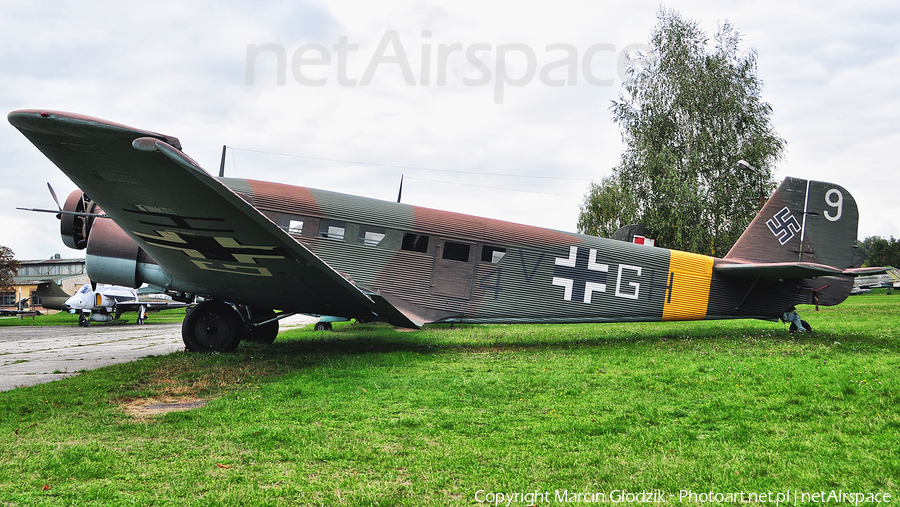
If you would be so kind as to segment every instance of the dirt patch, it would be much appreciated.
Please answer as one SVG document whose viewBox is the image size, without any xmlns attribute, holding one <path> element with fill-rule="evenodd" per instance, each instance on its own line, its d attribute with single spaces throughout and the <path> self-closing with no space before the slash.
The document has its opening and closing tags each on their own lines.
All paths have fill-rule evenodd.
<svg viewBox="0 0 900 507">
<path fill-rule="evenodd" d="M 207 400 L 196 398 L 179 398 L 165 397 L 164 399 L 148 398 L 144 398 L 133 400 L 122 405 L 122 409 L 129 415 L 137 419 L 144 419 L 175 411 L 185 411 L 203 407 L 207 404 Z"/>
</svg>

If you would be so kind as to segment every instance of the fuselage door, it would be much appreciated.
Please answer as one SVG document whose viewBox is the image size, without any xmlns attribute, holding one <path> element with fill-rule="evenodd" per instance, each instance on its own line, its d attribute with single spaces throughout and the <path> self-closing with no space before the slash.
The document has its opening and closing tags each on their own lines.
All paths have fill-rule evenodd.
<svg viewBox="0 0 900 507">
<path fill-rule="evenodd" d="M 435 247 L 434 265 L 431 288 L 432 295 L 448 296 L 468 300 L 471 296 L 473 285 L 475 264 L 474 259 L 476 249 L 474 244 L 445 240 L 439 240 Z"/>
</svg>

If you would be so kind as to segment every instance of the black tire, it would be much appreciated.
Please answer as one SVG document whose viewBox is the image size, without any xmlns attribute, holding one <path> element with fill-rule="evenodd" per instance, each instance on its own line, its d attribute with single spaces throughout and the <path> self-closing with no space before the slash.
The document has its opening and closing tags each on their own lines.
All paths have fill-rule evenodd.
<svg viewBox="0 0 900 507">
<path fill-rule="evenodd" d="M 332 327 L 331 323 L 325 322 L 320 322 L 322 321 L 315 323 L 314 330 L 317 331 L 327 331 L 332 329 Z"/>
<path fill-rule="evenodd" d="M 807 333 L 811 333 L 812 329 L 808 322 L 801 320 L 801 323 L 803 327 Z M 789 331 L 792 334 L 800 331 L 796 324 L 792 323 L 791 324 L 789 330 Z"/>
<path fill-rule="evenodd" d="M 239 315 L 231 306 L 219 301 L 212 301 L 199 304 L 185 317 L 182 327 L 182 337 L 187 349 L 196 352 L 229 352 L 235 350 L 239 344 L 242 337 L 244 327 Z"/>
<path fill-rule="evenodd" d="M 279 329 L 279 322 L 276 320 L 262 326 L 248 327 L 245 330 L 244 340 L 262 344 L 270 344 L 274 342 L 277 336 Z M 259 319 L 264 319 L 273 318 L 275 314 L 274 310 L 268 309 L 250 308 L 248 312 L 250 318 L 254 320 Z"/>
</svg>

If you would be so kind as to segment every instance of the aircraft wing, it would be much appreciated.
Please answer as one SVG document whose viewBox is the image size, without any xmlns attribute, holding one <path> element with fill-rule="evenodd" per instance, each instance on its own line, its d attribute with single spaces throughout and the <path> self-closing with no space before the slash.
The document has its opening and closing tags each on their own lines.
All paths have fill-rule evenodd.
<svg viewBox="0 0 900 507">
<path fill-rule="evenodd" d="M 250 306 L 308 313 L 385 320 L 396 326 L 417 327 L 421 325 L 394 307 L 372 297 L 291 237 L 237 194 L 204 171 L 199 165 L 183 153 L 178 139 L 89 117 L 64 113 L 33 110 L 11 112 L 7 118 L 83 191 L 173 279 L 167 284 L 181 290 Z"/>
<path fill-rule="evenodd" d="M 40 313 L 33 310 L 20 310 L 0 309 L 0 316 L 5 316 L 18 315 L 29 314 Z"/>
</svg>

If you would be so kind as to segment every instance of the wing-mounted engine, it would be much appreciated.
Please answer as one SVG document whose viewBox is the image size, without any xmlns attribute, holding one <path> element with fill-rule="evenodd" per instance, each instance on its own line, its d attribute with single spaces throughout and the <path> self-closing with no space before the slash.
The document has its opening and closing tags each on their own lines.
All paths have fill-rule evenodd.
<svg viewBox="0 0 900 507">
<path fill-rule="evenodd" d="M 87 241 L 86 262 L 86 269 L 91 280 L 101 283 L 131 287 L 140 287 L 145 280 L 139 263 L 151 262 L 145 252 L 111 219 L 100 219 L 93 222 L 89 229 L 89 236 Z"/>
<path fill-rule="evenodd" d="M 115 222 L 104 215 L 103 210 L 79 188 L 70 193 L 66 200 L 65 205 L 59 208 L 60 230 L 63 243 L 70 248 L 81 250 L 86 249 L 86 270 L 92 282 L 131 287 L 138 287 L 145 282 L 139 263 L 153 263 L 142 249 Z M 108 306 L 114 303 L 104 304 L 99 303 L 99 293 L 97 306 Z M 56 194 L 50 186 L 50 191 L 56 201 Z"/>
<path fill-rule="evenodd" d="M 130 287 L 138 287 L 145 282 L 140 263 L 153 263 L 142 249 L 112 220 L 105 217 L 101 208 L 82 191 L 77 189 L 70 193 L 59 213 L 61 236 L 64 244 L 70 248 L 81 250 L 86 249 L 86 267 L 88 275 L 93 282 Z M 97 306 L 109 306 L 115 303 L 102 304 L 99 301 L 99 293 Z M 50 188 L 55 200 L 55 193 Z"/>
<path fill-rule="evenodd" d="M 103 211 L 82 191 L 77 189 L 70 193 L 61 211 L 60 218 L 60 231 L 63 242 L 69 248 L 81 250 L 87 248 L 87 240 L 96 217 L 90 214 L 98 214 Z"/>
</svg>

